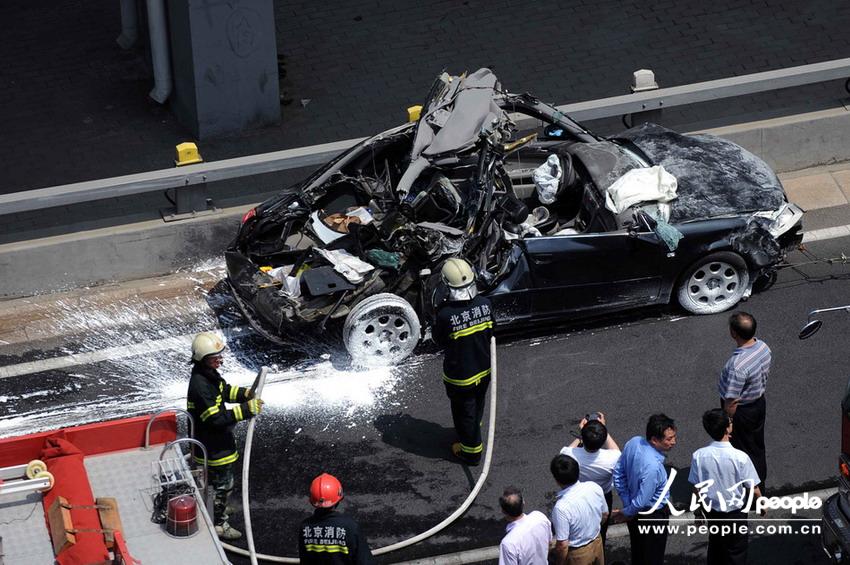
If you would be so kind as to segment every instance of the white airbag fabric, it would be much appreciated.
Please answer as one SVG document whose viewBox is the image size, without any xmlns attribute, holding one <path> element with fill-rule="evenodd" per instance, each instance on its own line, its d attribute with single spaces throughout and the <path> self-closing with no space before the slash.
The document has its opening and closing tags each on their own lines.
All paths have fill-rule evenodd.
<svg viewBox="0 0 850 565">
<path fill-rule="evenodd" d="M 562 175 L 563 174 L 560 160 L 557 155 L 552 154 L 548 157 L 545 163 L 540 166 L 533 171 L 532 178 L 536 188 L 540 202 L 544 204 L 551 204 L 555 202 Z"/>
<path fill-rule="evenodd" d="M 674 200 L 677 196 L 677 179 L 660 165 L 647 168 L 638 168 L 630 170 L 614 182 L 608 189 L 606 195 L 606 208 L 614 213 L 619 214 L 636 204 L 642 202 L 655 202 L 664 203 Z"/>
</svg>

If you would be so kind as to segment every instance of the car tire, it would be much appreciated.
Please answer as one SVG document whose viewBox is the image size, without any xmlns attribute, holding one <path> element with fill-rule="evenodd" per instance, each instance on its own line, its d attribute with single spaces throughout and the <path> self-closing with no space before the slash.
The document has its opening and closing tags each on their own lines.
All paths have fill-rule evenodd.
<svg viewBox="0 0 850 565">
<path fill-rule="evenodd" d="M 696 314 L 712 314 L 725 311 L 735 306 L 743 297 L 749 285 L 749 270 L 745 261 L 740 255 L 732 252 L 716 252 L 703 257 L 686 270 L 680 278 L 677 294 L 679 304 L 687 311 Z"/>
<path fill-rule="evenodd" d="M 775 269 L 771 269 L 768 271 L 763 273 L 756 278 L 753 283 L 753 291 L 759 293 L 769 290 L 776 282 L 778 278 L 778 274 Z"/>
<path fill-rule="evenodd" d="M 388 293 L 381 293 L 367 298 L 355 305 L 347 316 L 343 328 L 343 343 L 355 363 L 369 365 L 384 365 L 397 364 L 412 353 L 419 341 L 421 330 L 420 321 L 413 307 L 405 300 L 398 296 Z"/>
</svg>

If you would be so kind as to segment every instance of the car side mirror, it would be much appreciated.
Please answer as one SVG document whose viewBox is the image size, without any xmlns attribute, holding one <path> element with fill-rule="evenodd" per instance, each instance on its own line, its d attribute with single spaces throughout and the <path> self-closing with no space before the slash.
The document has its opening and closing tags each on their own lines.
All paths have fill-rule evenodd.
<svg viewBox="0 0 850 565">
<path fill-rule="evenodd" d="M 634 215 L 635 223 L 638 226 L 642 226 L 646 227 L 650 231 L 654 231 L 657 225 L 657 221 L 648 214 L 642 210 L 637 210 Z"/>
<path fill-rule="evenodd" d="M 798 337 L 802 340 L 807 339 L 819 331 L 821 327 L 823 322 L 821 320 L 815 319 L 807 323 L 800 331 Z"/>
<path fill-rule="evenodd" d="M 850 305 L 843 305 L 845 306 L 817 309 L 811 311 L 808 316 L 808 322 L 800 329 L 798 336 L 801 340 L 807 339 L 819 331 L 822 325 L 822 321 L 818 319 L 813 319 L 813 315 L 829 312 L 843 311 L 850 314 Z"/>
</svg>

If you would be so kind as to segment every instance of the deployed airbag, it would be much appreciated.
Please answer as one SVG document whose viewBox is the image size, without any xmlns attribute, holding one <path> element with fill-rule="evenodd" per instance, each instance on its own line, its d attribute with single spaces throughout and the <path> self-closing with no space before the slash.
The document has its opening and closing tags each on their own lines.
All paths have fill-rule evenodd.
<svg viewBox="0 0 850 565">
<path fill-rule="evenodd" d="M 630 170 L 611 185 L 606 192 L 606 208 L 616 214 L 620 214 L 635 204 L 642 202 L 659 202 L 663 203 L 673 201 L 677 196 L 677 179 L 661 166 L 655 166 L 647 168 L 639 168 Z"/>
<path fill-rule="evenodd" d="M 540 166 L 533 171 L 532 178 L 535 185 L 540 202 L 547 205 L 555 202 L 563 173 L 559 157 L 553 154 L 548 157 L 545 163 Z"/>
<path fill-rule="evenodd" d="M 677 199 L 673 202 L 670 221 L 676 223 L 688 220 L 709 218 L 725 215 L 779 209 L 785 201 L 783 188 L 777 176 L 764 161 L 733 142 L 707 134 L 688 135 L 680 134 L 655 124 L 647 123 L 621 133 L 615 137 L 629 140 L 647 155 L 654 164 L 662 165 L 665 169 L 675 176 L 678 182 Z"/>
</svg>

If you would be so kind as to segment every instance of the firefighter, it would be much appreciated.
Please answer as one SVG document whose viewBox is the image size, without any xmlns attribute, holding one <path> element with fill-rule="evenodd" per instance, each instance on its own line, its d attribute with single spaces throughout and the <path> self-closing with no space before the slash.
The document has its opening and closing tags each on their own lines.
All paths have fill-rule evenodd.
<svg viewBox="0 0 850 565">
<path fill-rule="evenodd" d="M 222 364 L 222 353 L 225 348 L 223 340 L 214 333 L 205 332 L 197 335 L 192 342 L 192 369 L 187 398 L 187 409 L 194 419 L 196 439 L 204 445 L 207 451 L 208 480 L 214 491 L 214 517 L 215 531 L 221 540 L 236 540 L 243 534 L 228 523 L 229 511 L 227 503 L 234 486 L 234 474 L 233 467 L 238 457 L 233 429 L 236 423 L 255 416 L 260 413 L 262 406 L 261 398 L 253 398 L 249 389 L 230 385 L 224 380 L 218 371 Z M 203 460 L 196 451 L 193 456 L 197 463 L 203 464 Z M 225 403 L 237 404 L 231 408 L 226 408 Z"/>
<path fill-rule="evenodd" d="M 299 556 L 301 565 L 364 565 L 372 563 L 372 557 L 367 541 L 360 531 L 357 523 L 353 518 L 338 511 L 337 508 L 344 496 L 342 484 L 332 475 L 324 473 L 313 479 L 310 488 L 310 503 L 315 509 L 313 515 L 302 522 L 299 537 Z"/>
<path fill-rule="evenodd" d="M 494 325 L 490 300 L 477 294 L 474 272 L 468 262 L 459 258 L 449 258 L 441 268 L 441 278 L 448 288 L 448 299 L 438 310 L 433 334 L 436 343 L 444 348 L 443 379 L 451 405 L 453 421 L 459 440 L 451 446 L 452 455 L 470 465 L 478 465 L 483 451 L 481 425 L 491 373 L 490 343 Z"/>
</svg>

